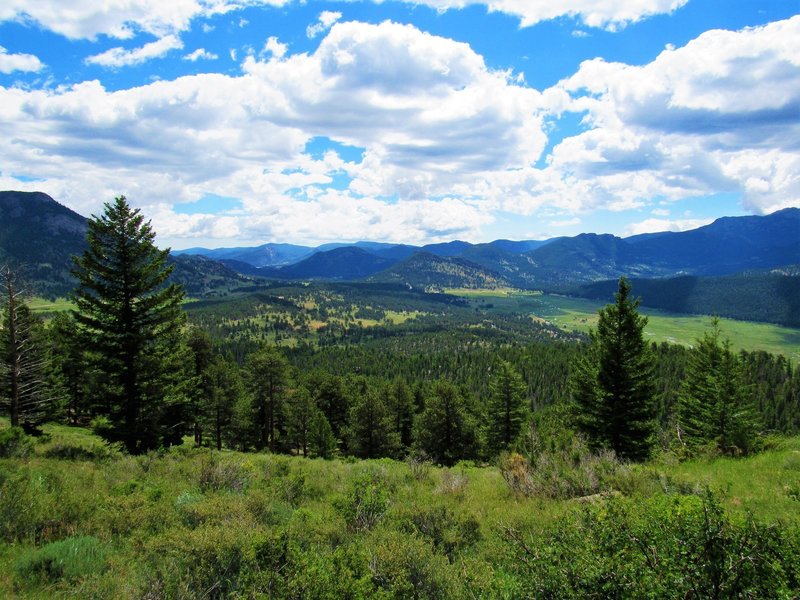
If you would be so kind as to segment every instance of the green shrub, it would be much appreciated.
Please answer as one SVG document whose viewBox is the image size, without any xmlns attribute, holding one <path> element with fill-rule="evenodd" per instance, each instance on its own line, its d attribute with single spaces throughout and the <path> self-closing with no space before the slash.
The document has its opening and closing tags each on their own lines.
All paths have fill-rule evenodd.
<svg viewBox="0 0 800 600">
<path fill-rule="evenodd" d="M 481 537 L 479 524 L 475 517 L 456 515 L 448 506 L 440 505 L 438 506 L 414 506 L 402 511 L 398 518 L 400 530 L 406 533 L 415 534 L 431 542 L 435 551 L 445 555 L 452 562 L 461 549 L 472 545 L 479 541 Z"/>
<path fill-rule="evenodd" d="M 243 491 L 246 487 L 249 481 L 250 476 L 246 469 L 239 463 L 226 460 L 215 460 L 212 455 L 209 461 L 204 463 L 200 471 L 198 483 L 200 487 L 203 491 L 222 491 L 220 490 L 239 492 Z"/>
<path fill-rule="evenodd" d="M 50 458 L 83 461 L 108 460 L 116 454 L 116 450 L 112 446 L 106 445 L 95 445 L 90 447 L 78 446 L 66 443 L 56 443 L 44 452 L 45 457 Z"/>
<path fill-rule="evenodd" d="M 26 434 L 21 427 L 12 427 L 0 430 L 0 458 L 24 458 L 30 456 L 33 452 L 34 443 L 32 438 Z"/>
<path fill-rule="evenodd" d="M 61 489 L 60 480 L 40 471 L 24 468 L 4 479 L 0 488 L 0 538 L 10 541 L 25 541 L 36 542 L 61 537 L 67 533 L 70 524 L 72 503 L 65 498 L 61 503 L 57 501 L 58 493 Z"/>
<path fill-rule="evenodd" d="M 113 427 L 110 419 L 106 416 L 98 416 L 93 418 L 90 424 L 90 428 L 94 434 L 106 439 L 111 439 L 113 436 Z"/>
<path fill-rule="evenodd" d="M 239 588 L 244 566 L 244 555 L 253 531 L 234 524 L 227 524 L 223 526 L 201 526 L 194 530 L 176 529 L 154 538 L 148 546 L 146 571 L 148 579 L 143 596 L 181 599 L 208 598 L 226 598 Z"/>
<path fill-rule="evenodd" d="M 560 521 L 543 532 L 527 536 L 511 529 L 506 530 L 506 538 L 516 550 L 520 581 L 526 588 L 525 595 L 540 597 L 589 597 L 756 598 L 790 597 L 797 588 L 800 533 L 797 528 L 758 524 L 750 517 L 742 521 L 731 520 L 713 494 L 706 492 L 700 496 L 661 496 L 642 502 L 616 497 L 589 507 Z"/>
<path fill-rule="evenodd" d="M 434 553 L 431 545 L 421 538 L 394 531 L 376 531 L 369 541 L 370 567 L 374 584 L 391 598 L 423 598 L 431 600 L 457 598 L 463 597 L 458 575 L 445 557 Z"/>
<path fill-rule="evenodd" d="M 106 568 L 107 551 L 105 546 L 96 538 L 91 536 L 81 536 L 68 538 L 50 543 L 38 549 L 33 549 L 20 556 L 15 565 L 15 573 L 19 579 L 30 583 L 34 583 L 43 581 L 52 583 L 61 580 L 76 580 L 100 573 Z"/>
<path fill-rule="evenodd" d="M 619 462 L 612 451 L 591 452 L 582 437 L 576 436 L 567 444 L 547 447 L 534 443 L 528 446 L 528 458 L 516 453 L 502 454 L 498 460 L 502 476 L 512 491 L 530 496 L 540 496 L 556 499 L 578 498 L 609 491 L 621 487 L 629 487 L 633 483 L 626 480 L 630 477 L 630 467 Z"/>
<path fill-rule="evenodd" d="M 344 518 L 349 528 L 356 531 L 369 530 L 382 518 L 388 507 L 389 503 L 387 486 L 384 480 L 376 473 L 365 473 L 357 476 L 353 481 L 348 492 L 343 496 L 334 501 L 334 506 Z"/>
</svg>

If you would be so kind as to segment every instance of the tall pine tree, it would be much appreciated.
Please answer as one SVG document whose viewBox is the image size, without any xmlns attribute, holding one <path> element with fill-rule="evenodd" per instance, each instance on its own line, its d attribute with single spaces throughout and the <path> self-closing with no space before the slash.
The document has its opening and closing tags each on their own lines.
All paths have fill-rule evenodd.
<svg viewBox="0 0 800 600">
<path fill-rule="evenodd" d="M 184 320 L 180 305 L 184 295 L 182 288 L 166 282 L 173 268 L 167 264 L 168 250 L 160 250 L 154 245 L 155 234 L 138 209 L 132 209 L 123 195 L 104 205 L 104 214 L 89 219 L 87 234 L 88 249 L 79 257 L 75 257 L 73 272 L 79 283 L 73 297 L 77 308 L 74 314 L 104 384 L 102 391 L 111 423 L 108 438 L 122 442 L 131 454 L 141 453 L 180 437 L 178 426 L 181 417 L 173 395 L 175 366 L 173 362 L 178 334 Z"/>
<path fill-rule="evenodd" d="M 285 432 L 285 396 L 288 374 L 288 364 L 286 359 L 275 347 L 265 346 L 247 357 L 245 364 L 245 378 L 253 399 L 253 407 L 255 411 L 255 420 L 259 432 L 257 446 L 259 450 L 267 448 L 274 452 L 278 449 L 278 441 Z"/>
<path fill-rule="evenodd" d="M 461 459 L 471 459 L 476 457 L 479 451 L 477 429 L 476 423 L 467 409 L 467 401 L 458 388 L 446 380 L 439 380 L 434 385 L 429 396 L 426 398 L 424 410 L 417 417 L 414 430 L 416 447 L 430 456 L 435 462 L 447 465 L 451 465 Z"/>
<path fill-rule="evenodd" d="M 679 438 L 689 453 L 695 453 L 702 445 L 713 444 L 719 452 L 733 455 L 748 454 L 753 448 L 758 428 L 758 419 L 749 397 L 749 387 L 745 384 L 742 366 L 739 359 L 731 350 L 728 340 L 721 341 L 721 333 L 719 319 L 712 320 L 712 328 L 699 340 L 691 353 L 685 376 L 681 386 L 678 403 Z"/>
<path fill-rule="evenodd" d="M 621 278 L 614 303 L 600 310 L 597 330 L 591 332 L 592 345 L 577 365 L 572 382 L 572 396 L 577 408 L 577 425 L 587 436 L 594 447 L 610 448 L 623 458 L 631 460 L 644 460 L 649 455 L 654 424 L 653 400 L 654 392 L 653 370 L 654 358 L 643 333 L 648 319 L 638 313 L 639 300 L 630 299 L 631 287 L 625 278 Z"/>
<path fill-rule="evenodd" d="M 526 405 L 527 387 L 521 376 L 508 361 L 501 360 L 492 374 L 490 381 L 490 395 L 488 403 L 487 426 L 486 434 L 487 450 L 490 455 L 495 455 L 508 448 L 520 433 L 526 415 Z"/>
</svg>

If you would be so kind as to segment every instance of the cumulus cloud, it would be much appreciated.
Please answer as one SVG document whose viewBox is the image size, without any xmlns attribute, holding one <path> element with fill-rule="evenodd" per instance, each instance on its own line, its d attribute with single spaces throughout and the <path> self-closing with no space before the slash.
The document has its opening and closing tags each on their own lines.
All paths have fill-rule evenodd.
<svg viewBox="0 0 800 600">
<path fill-rule="evenodd" d="M 208 51 L 203 48 L 199 48 L 191 53 L 184 56 L 183 58 L 191 62 L 195 62 L 202 59 L 205 60 L 214 60 L 218 59 L 218 55 L 214 53 Z"/>
<path fill-rule="evenodd" d="M 679 232 L 691 230 L 711 223 L 714 219 L 693 219 L 673 220 L 653 218 L 629 225 L 626 229 L 626 235 L 634 235 L 669 231 L 674 232 Z"/>
<path fill-rule="evenodd" d="M 183 48 L 183 43 L 177 36 L 169 35 L 150 43 L 130 50 L 119 47 L 115 47 L 96 55 L 90 56 L 85 59 L 86 64 L 93 64 L 105 67 L 116 68 L 144 63 L 150 60 L 162 57 L 172 50 Z"/>
<path fill-rule="evenodd" d="M 50 90 L 0 89 L 0 159 L 10 173 L 27 173 L 36 164 L 36 176 L 47 181 L 36 185 L 85 213 L 96 211 L 103 201 L 121 192 L 165 216 L 154 221 L 162 235 L 189 235 L 189 231 L 211 231 L 201 216 L 170 215 L 160 207 L 166 197 L 172 202 L 193 200 L 209 192 L 242 199 L 247 215 L 235 219 L 244 235 L 287 234 L 289 225 L 298 228 L 295 237 L 377 237 L 416 240 L 456 234 L 467 239 L 492 218 L 479 204 L 480 192 L 459 199 L 452 190 L 469 189 L 490 171 L 531 165 L 546 144 L 539 114 L 543 100 L 540 93 L 517 85 L 506 73 L 491 71 L 469 46 L 421 32 L 413 27 L 387 22 L 380 25 L 337 22 L 313 54 L 287 55 L 281 61 L 246 58 L 241 75 L 202 74 L 111 92 L 96 80 Z M 314 160 L 304 150 L 310 140 L 320 136 L 363 149 L 363 159 L 348 163 L 333 150 Z M 350 186 L 337 191 L 330 187 L 334 177 L 344 177 Z"/>
<path fill-rule="evenodd" d="M 45 66 L 35 55 L 23 53 L 14 54 L 8 52 L 6 48 L 0 46 L 0 73 L 9 74 L 15 71 L 30 72 L 38 72 Z"/>
<path fill-rule="evenodd" d="M 723 191 L 743 193 L 746 206 L 757 212 L 768 212 L 786 206 L 800 204 L 800 159 L 797 141 L 800 135 L 800 17 L 734 32 L 718 30 L 708 31 L 681 48 L 667 48 L 651 63 L 639 67 L 595 59 L 582 64 L 578 72 L 559 86 L 572 95 L 571 111 L 584 112 L 588 131 L 565 140 L 554 150 L 549 166 L 590 186 L 594 203 L 607 205 L 612 198 L 630 206 L 641 204 L 641 200 L 659 196 L 674 199 Z"/>
<path fill-rule="evenodd" d="M 309 39 L 312 39 L 316 37 L 320 34 L 330 29 L 333 24 L 341 19 L 342 15 L 340 12 L 328 11 L 323 11 L 319 16 L 317 22 L 307 27 L 306 34 Z"/>
<path fill-rule="evenodd" d="M 246 56 L 238 74 L 201 74 L 111 92 L 96 80 L 42 91 L 0 87 L 0 161 L 5 173 L 29 174 L 45 181 L 32 184 L 85 214 L 98 210 L 103 202 L 122 192 L 145 208 L 162 236 L 241 236 L 242 243 L 270 239 L 315 240 L 368 237 L 405 241 L 459 237 L 472 240 L 499 209 L 516 215 L 547 214 L 568 226 L 570 218 L 601 207 L 616 210 L 655 206 L 676 199 L 722 192 L 740 192 L 756 212 L 800 204 L 800 118 L 800 17 L 741 32 L 710 31 L 681 48 L 667 49 L 650 64 L 634 66 L 597 60 L 585 62 L 574 75 L 542 93 L 518 82 L 512 73 L 493 71 L 470 46 L 396 23 L 335 22 L 313 52 L 293 54 L 276 39 L 266 44 L 270 57 Z M 242 199 L 243 215 L 227 215 L 218 225 L 211 215 L 176 215 L 170 203 L 195 200 L 208 193 Z M 562 140 L 540 166 L 549 117 L 566 111 L 584 114 L 585 131 Z M 363 150 L 357 159 L 346 159 L 334 149 L 313 158 L 306 146 L 318 137 Z M 689 226 L 687 219 L 671 221 L 668 214 L 652 213 L 654 218 L 635 225 L 631 232 Z"/>
<path fill-rule="evenodd" d="M 537 23 L 561 17 L 570 17 L 577 18 L 587 26 L 615 30 L 642 19 L 658 14 L 669 13 L 684 5 L 689 0 L 641 0 L 622 2 L 610 2 L 606 0 L 562 0 L 558 1 L 544 0 L 404 0 L 407 2 L 429 6 L 438 10 L 460 9 L 473 5 L 484 6 L 491 12 L 502 12 L 519 18 L 522 26 L 531 26 Z"/>
<path fill-rule="evenodd" d="M 277 37 L 272 36 L 267 39 L 262 53 L 267 53 L 279 59 L 286 55 L 289 47 L 285 44 L 280 42 Z"/>
<path fill-rule="evenodd" d="M 161 37 L 188 29 L 192 20 L 198 17 L 207 17 L 251 6 L 283 6 L 292 0 L 105 0 L 101 2 L 90 0 L 5 0 L 0 6 L 0 22 L 13 20 L 32 23 L 71 39 L 95 39 L 99 34 L 120 39 L 129 39 L 140 31 Z"/>
<path fill-rule="evenodd" d="M 252 6 L 286 6 L 293 0 L 172 0 L 168 2 L 161 0 L 69 0 L 5 0 L 0 6 L 0 22 L 12 20 L 30 22 L 71 39 L 95 39 L 99 34 L 127 40 L 140 31 L 160 37 L 188 30 L 192 20 L 199 17 L 204 18 Z M 521 26 L 530 26 L 539 22 L 566 16 L 576 18 L 589 27 L 597 27 L 613 30 L 656 14 L 671 12 L 685 4 L 688 0 L 637 0 L 633 2 L 610 2 L 606 0 L 564 0 L 557 2 L 549 0 L 400 0 L 408 3 L 425 5 L 441 11 L 462 8 L 473 5 L 484 6 L 489 10 L 508 14 L 520 19 Z M 309 37 L 313 37 L 329 28 L 339 18 L 335 12 L 324 11 L 317 23 L 309 27 Z"/>
</svg>

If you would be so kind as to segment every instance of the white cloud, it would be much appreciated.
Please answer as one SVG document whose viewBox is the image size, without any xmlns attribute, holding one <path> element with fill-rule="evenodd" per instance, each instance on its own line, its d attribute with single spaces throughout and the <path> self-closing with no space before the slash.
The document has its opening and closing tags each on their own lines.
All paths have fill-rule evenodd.
<svg viewBox="0 0 800 600">
<path fill-rule="evenodd" d="M 71 39 L 95 39 L 99 34 L 120 39 L 129 39 L 140 31 L 161 37 L 187 30 L 192 20 L 198 17 L 207 17 L 251 6 L 283 6 L 292 0 L 104 0 L 100 3 L 96 0 L 5 0 L 0 6 L 0 22 L 14 20 L 33 23 Z"/>
<path fill-rule="evenodd" d="M 285 44 L 280 42 L 277 37 L 271 35 L 267 40 L 265 44 L 263 52 L 268 53 L 275 57 L 279 59 L 285 56 L 288 50 L 288 46 Z"/>
<path fill-rule="evenodd" d="M 45 66 L 35 55 L 23 53 L 15 54 L 8 53 L 5 47 L 0 46 L 0 73 L 9 74 L 15 71 L 30 72 L 38 72 Z"/>
<path fill-rule="evenodd" d="M 193 19 L 209 17 L 253 6 L 283 6 L 291 4 L 292 0 L 144 0 L 69 0 L 5 0 L 0 6 L 0 22 L 12 20 L 30 22 L 71 39 L 94 39 L 100 35 L 128 40 L 140 31 L 160 37 L 188 30 Z M 598 27 L 613 30 L 656 14 L 668 13 L 682 6 L 688 0 L 640 0 L 624 2 L 612 2 L 608 0 L 564 0 L 557 2 L 549 0 L 401 0 L 408 3 L 425 5 L 441 11 L 462 8 L 473 5 L 484 6 L 490 11 L 502 12 L 519 18 L 523 27 L 561 17 L 574 17 L 589 27 Z M 326 10 L 322 15 L 330 15 L 310 27 L 330 27 L 334 13 Z M 240 26 L 248 21 L 240 19 Z"/>
<path fill-rule="evenodd" d="M 519 18 L 522 26 L 531 26 L 537 23 L 561 17 L 575 17 L 587 26 L 615 30 L 642 19 L 658 14 L 669 13 L 683 6 L 689 0 L 640 0 L 630 1 L 586 0 L 403 0 L 410 3 L 425 5 L 441 11 L 453 9 L 459 9 L 474 5 L 484 6 L 491 12 L 502 12 Z"/>
<path fill-rule="evenodd" d="M 202 74 L 111 92 L 96 80 L 50 90 L 0 89 L 0 161 L 6 173 L 29 173 L 45 180 L 34 185 L 84 214 L 98 211 L 103 201 L 123 192 L 153 215 L 155 227 L 168 243 L 190 232 L 221 234 L 222 229 L 209 229 L 211 217 L 176 215 L 163 208 L 165 202 L 191 201 L 209 192 L 242 199 L 246 214 L 226 222 L 225 231 L 238 230 L 249 239 L 318 239 L 378 237 L 406 241 L 451 237 L 476 238 L 478 229 L 494 218 L 481 206 L 483 191 L 458 199 L 455 190 L 468 189 L 495 170 L 523 167 L 536 159 L 546 143 L 538 114 L 543 100 L 539 92 L 516 85 L 505 73 L 492 72 L 469 46 L 396 24 L 336 23 L 314 54 L 286 55 L 281 61 L 246 58 L 241 75 Z M 316 160 L 304 152 L 307 142 L 321 136 L 364 150 L 364 159 L 347 163 L 333 151 Z M 334 176 L 352 180 L 348 189 L 330 189 Z"/>
<path fill-rule="evenodd" d="M 737 32 L 716 30 L 706 32 L 682 48 L 664 50 L 653 62 L 640 67 L 594 59 L 583 63 L 577 73 L 558 86 L 573 95 L 571 110 L 585 112 L 588 131 L 567 139 L 555 148 L 548 166 L 587 190 L 587 206 L 612 206 L 612 202 L 633 206 L 660 195 L 671 200 L 724 191 L 743 193 L 746 207 L 757 212 L 768 212 L 784 206 L 800 205 L 800 158 L 796 141 L 800 134 L 800 16 L 795 18 Z"/>
<path fill-rule="evenodd" d="M 218 55 L 213 53 L 209 52 L 203 48 L 199 48 L 191 53 L 184 56 L 183 58 L 188 61 L 195 62 L 202 59 L 205 60 L 214 60 L 218 59 Z"/>
<path fill-rule="evenodd" d="M 83 213 L 96 212 L 103 202 L 122 192 L 154 214 L 154 225 L 163 237 L 241 235 L 242 243 L 267 239 L 313 240 L 368 237 L 407 241 L 454 237 L 475 239 L 497 209 L 520 215 L 545 214 L 569 226 L 570 216 L 601 208 L 622 210 L 712 193 L 741 191 L 756 212 L 800 203 L 800 161 L 797 145 L 800 125 L 793 107 L 800 106 L 800 18 L 741 32 L 708 32 L 684 47 L 665 51 L 649 65 L 633 66 L 596 60 L 584 63 L 575 75 L 542 93 L 519 83 L 511 73 L 492 71 L 468 45 L 395 23 L 336 22 L 312 53 L 292 54 L 275 38 L 268 58 L 246 57 L 239 75 L 202 74 L 111 92 L 96 81 L 46 90 L 0 89 L 0 163 L 5 173 L 25 173 L 46 180 L 33 184 Z M 211 215 L 175 215 L 169 207 L 172 202 L 195 200 L 208 192 L 241 199 L 245 210 L 213 227 Z M 558 143 L 543 168 L 536 166 L 546 145 L 545 118 L 566 110 L 585 113 L 587 130 Z M 363 149 L 363 158 L 347 161 L 333 151 L 312 159 L 305 147 L 316 137 Z M 692 218 L 650 219 L 631 228 L 683 228 Z"/>
<path fill-rule="evenodd" d="M 312 39 L 316 37 L 320 34 L 330 29 L 332 25 L 341 19 L 342 15 L 340 12 L 328 11 L 327 10 L 320 13 L 317 22 L 307 27 L 306 34 L 309 39 Z"/>
<path fill-rule="evenodd" d="M 170 35 L 129 51 L 120 47 L 112 48 L 102 53 L 85 58 L 86 64 L 93 64 L 106 67 L 116 68 L 140 64 L 156 58 L 162 57 L 172 50 L 183 48 L 183 43 L 177 36 Z"/>
<path fill-rule="evenodd" d="M 674 232 L 679 232 L 691 230 L 711 223 L 714 219 L 694 219 L 672 220 L 652 218 L 640 222 L 629 225 L 626 229 L 625 235 L 634 235 L 669 231 Z"/>
</svg>

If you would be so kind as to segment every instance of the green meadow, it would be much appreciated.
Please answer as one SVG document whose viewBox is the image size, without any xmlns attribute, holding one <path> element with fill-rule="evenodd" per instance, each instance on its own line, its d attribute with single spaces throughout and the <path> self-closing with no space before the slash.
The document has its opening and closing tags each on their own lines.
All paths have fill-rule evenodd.
<svg viewBox="0 0 800 600">
<path fill-rule="evenodd" d="M 641 466 L 607 462 L 593 472 L 601 492 L 576 499 L 563 494 L 562 482 L 584 477 L 587 464 L 564 461 L 546 484 L 526 493 L 514 478 L 514 467 L 460 463 L 448 469 L 417 460 L 328 460 L 194 448 L 189 443 L 138 457 L 125 455 L 82 428 L 45 424 L 43 437 L 9 444 L 7 419 L 0 423 L 0 598 L 466 598 L 584 597 L 599 590 L 612 596 L 695 597 L 713 572 L 744 597 L 793 597 L 800 574 L 800 438 L 773 439 L 764 453 L 744 459 L 709 458 L 680 463 L 665 455 Z"/>
<path fill-rule="evenodd" d="M 497 290 L 453 290 L 449 292 L 466 298 L 476 307 L 483 307 L 491 311 L 527 313 L 533 318 L 546 320 L 565 330 L 587 332 L 597 324 L 597 312 L 605 303 L 585 299 L 549 294 L 501 289 Z M 760 350 L 783 355 L 795 362 L 800 361 L 800 330 L 767 323 L 750 322 L 722 318 L 721 323 L 723 335 L 730 340 L 734 350 Z M 710 327 L 711 315 L 692 315 L 669 313 L 643 307 L 639 310 L 649 318 L 645 332 L 648 338 L 657 343 L 666 342 L 679 344 L 689 347 Z"/>
</svg>

